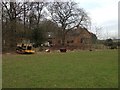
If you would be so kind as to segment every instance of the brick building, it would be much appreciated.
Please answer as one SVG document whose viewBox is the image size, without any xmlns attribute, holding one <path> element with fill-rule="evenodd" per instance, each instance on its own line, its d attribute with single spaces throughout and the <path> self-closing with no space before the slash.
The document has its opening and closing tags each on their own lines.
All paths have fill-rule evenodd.
<svg viewBox="0 0 120 90">
<path fill-rule="evenodd" d="M 65 40 L 65 47 L 69 48 L 70 49 L 90 49 L 92 45 L 97 38 L 96 35 L 90 32 L 85 28 L 79 28 L 81 27 L 77 28 L 76 30 L 72 30 L 67 33 Z M 50 42 L 50 44 L 54 47 L 59 48 L 57 47 L 61 47 L 61 37 L 60 36 L 58 37 L 54 35 L 55 34 L 51 32 L 51 33 L 48 34 L 49 38 L 48 36 L 48 42 Z"/>
</svg>

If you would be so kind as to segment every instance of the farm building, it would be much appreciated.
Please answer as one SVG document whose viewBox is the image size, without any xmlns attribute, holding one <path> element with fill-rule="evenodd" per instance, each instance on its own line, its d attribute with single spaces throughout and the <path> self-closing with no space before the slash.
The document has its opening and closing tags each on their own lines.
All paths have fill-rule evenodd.
<svg viewBox="0 0 120 90">
<path fill-rule="evenodd" d="M 69 48 L 76 48 L 83 49 L 90 48 L 93 43 L 95 43 L 96 39 L 97 39 L 96 35 L 90 32 L 85 28 L 79 28 L 81 27 L 77 28 L 76 30 L 72 30 L 67 33 L 65 41 L 65 46 Z M 50 46 L 59 47 L 61 46 L 61 37 L 59 36 L 60 37 L 55 36 L 53 32 L 49 32 L 48 37 L 48 42 L 52 45 Z"/>
</svg>

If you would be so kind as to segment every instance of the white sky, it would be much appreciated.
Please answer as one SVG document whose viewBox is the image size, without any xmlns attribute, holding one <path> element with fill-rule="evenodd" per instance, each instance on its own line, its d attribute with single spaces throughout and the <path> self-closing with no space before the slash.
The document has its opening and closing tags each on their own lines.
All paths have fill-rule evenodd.
<svg viewBox="0 0 120 90">
<path fill-rule="evenodd" d="M 97 35 L 100 39 L 113 38 L 118 38 L 118 4 L 119 0 L 73 0 L 77 2 L 78 2 L 81 8 L 84 8 L 90 17 L 92 22 L 92 27 L 90 31 L 94 33 L 96 33 L 95 26 L 99 27 L 103 27 L 102 28 L 100 31 L 99 30 Z"/>
</svg>

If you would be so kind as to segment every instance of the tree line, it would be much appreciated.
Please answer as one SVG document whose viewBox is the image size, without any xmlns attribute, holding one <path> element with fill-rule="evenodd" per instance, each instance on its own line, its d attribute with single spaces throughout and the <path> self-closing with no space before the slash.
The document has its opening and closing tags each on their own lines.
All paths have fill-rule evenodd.
<svg viewBox="0 0 120 90">
<path fill-rule="evenodd" d="M 31 39 L 34 43 L 41 44 L 44 39 L 45 35 L 44 32 L 52 31 L 56 33 L 56 35 L 60 35 L 62 43 L 60 43 L 64 46 L 67 33 L 71 30 L 73 30 L 77 28 L 78 27 L 83 27 L 88 28 L 90 25 L 90 18 L 87 14 L 85 10 L 82 8 L 80 8 L 78 4 L 74 2 L 34 2 L 18 2 L 20 1 L 12 2 L 8 2 L 3 0 L 1 3 L 2 7 L 2 27 L 3 43 L 5 43 L 7 42 L 7 46 L 8 48 L 13 50 L 16 46 L 18 34 L 21 37 L 27 38 Z M 4 38 L 7 38 L 7 41 L 5 41 L 4 42 Z"/>
</svg>

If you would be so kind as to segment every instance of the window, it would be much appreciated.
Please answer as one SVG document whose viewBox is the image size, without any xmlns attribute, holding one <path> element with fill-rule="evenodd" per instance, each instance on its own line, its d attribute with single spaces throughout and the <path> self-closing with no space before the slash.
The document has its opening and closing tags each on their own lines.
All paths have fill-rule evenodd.
<svg viewBox="0 0 120 90">
<path fill-rule="evenodd" d="M 80 41 L 80 43 L 83 43 L 83 38 L 81 38 Z"/>
<path fill-rule="evenodd" d="M 69 44 L 70 43 L 75 43 L 73 42 L 75 41 L 71 40 L 66 42 Z"/>
<path fill-rule="evenodd" d="M 58 40 L 59 45 L 61 42 L 61 40 Z"/>
<path fill-rule="evenodd" d="M 29 46 L 28 45 L 27 50 L 31 50 L 32 48 L 33 47 Z"/>
<path fill-rule="evenodd" d="M 71 43 L 74 43 L 73 39 L 72 41 L 71 39 Z"/>
<path fill-rule="evenodd" d="M 69 41 L 66 42 L 69 44 Z"/>
<path fill-rule="evenodd" d="M 80 43 L 89 44 L 90 39 L 88 38 L 81 38 L 80 41 Z"/>
</svg>

